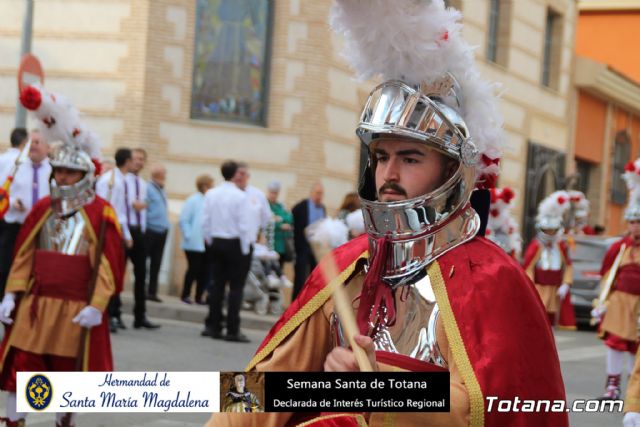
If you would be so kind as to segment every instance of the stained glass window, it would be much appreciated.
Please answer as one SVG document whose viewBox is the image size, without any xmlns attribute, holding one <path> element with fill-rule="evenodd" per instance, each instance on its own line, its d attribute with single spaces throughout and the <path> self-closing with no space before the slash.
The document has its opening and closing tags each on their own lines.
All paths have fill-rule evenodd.
<svg viewBox="0 0 640 427">
<path fill-rule="evenodd" d="M 272 8 L 272 0 L 198 0 L 191 105 L 191 118 L 200 119 L 242 122 L 259 125 L 265 125 L 270 39 L 270 20 Z"/>
</svg>

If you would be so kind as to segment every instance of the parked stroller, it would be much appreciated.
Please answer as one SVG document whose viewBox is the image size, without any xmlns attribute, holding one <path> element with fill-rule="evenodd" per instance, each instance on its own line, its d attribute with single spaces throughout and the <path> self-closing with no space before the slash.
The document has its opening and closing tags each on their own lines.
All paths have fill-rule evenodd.
<svg viewBox="0 0 640 427">
<path fill-rule="evenodd" d="M 282 313 L 284 308 L 282 293 L 280 288 L 287 287 L 292 287 L 291 282 L 281 273 L 279 262 L 279 254 L 260 243 L 254 245 L 254 251 L 250 270 L 245 284 L 243 301 L 245 309 L 253 309 L 257 314 L 264 315 L 268 313 L 278 315 Z"/>
</svg>

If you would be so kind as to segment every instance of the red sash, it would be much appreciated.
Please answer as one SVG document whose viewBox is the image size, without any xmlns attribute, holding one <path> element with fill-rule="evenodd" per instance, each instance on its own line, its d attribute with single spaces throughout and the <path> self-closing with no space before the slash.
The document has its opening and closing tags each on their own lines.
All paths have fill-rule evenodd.
<svg viewBox="0 0 640 427">
<path fill-rule="evenodd" d="M 534 284 L 544 285 L 559 286 L 562 284 L 563 274 L 563 270 L 543 270 L 536 267 L 535 272 L 534 279 L 535 277 Z"/>
<path fill-rule="evenodd" d="M 617 279 L 615 289 L 619 291 L 624 292 L 635 295 L 640 295 L 640 265 L 636 264 L 628 264 L 621 267 L 620 268 L 617 273 Z"/>
<path fill-rule="evenodd" d="M 30 292 L 34 297 L 30 309 L 31 321 L 36 320 L 39 297 L 43 296 L 70 300 L 87 302 L 88 296 L 88 285 L 92 273 L 89 256 L 69 255 L 39 249 L 35 251 L 34 270 L 35 283 Z"/>
</svg>

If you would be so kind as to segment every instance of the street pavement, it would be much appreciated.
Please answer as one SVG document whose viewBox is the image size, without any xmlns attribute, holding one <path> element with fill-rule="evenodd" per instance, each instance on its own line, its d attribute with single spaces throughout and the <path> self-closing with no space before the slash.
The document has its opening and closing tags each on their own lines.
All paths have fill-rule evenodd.
<svg viewBox="0 0 640 427">
<path fill-rule="evenodd" d="M 242 371 L 266 333 L 264 330 L 244 330 L 245 334 L 253 341 L 249 344 L 231 343 L 200 336 L 202 325 L 192 322 L 175 321 L 164 319 L 152 319 L 163 325 L 159 330 L 135 330 L 131 327 L 133 316 L 123 315 L 123 319 L 129 328 L 112 336 L 115 370 L 123 371 Z M 202 427 L 211 415 L 203 413 L 189 414 L 175 414 L 155 413 L 131 414 L 78 414 L 77 427 L 179 427 Z M 36 413 L 28 415 L 27 422 L 28 427 L 50 427 L 55 425 L 53 414 Z M 5 392 L 0 398 L 0 417 L 5 415 Z"/>
<path fill-rule="evenodd" d="M 243 329 L 253 342 L 247 344 L 232 343 L 200 337 L 201 325 L 197 323 L 164 319 L 153 319 L 162 324 L 162 328 L 154 331 L 137 330 L 131 329 L 132 317 L 125 315 L 124 319 L 129 328 L 114 335 L 112 340 L 116 369 L 122 371 L 225 371 L 242 370 L 253 354 L 257 346 L 266 333 L 265 330 Z M 556 339 L 569 403 L 575 399 L 594 398 L 602 393 L 604 381 L 605 347 L 592 331 L 556 331 Z M 152 427 L 202 426 L 209 418 L 209 414 L 79 414 L 78 427 L 106 427 L 119 426 Z M 571 426 L 587 427 L 622 426 L 622 414 L 570 413 Z M 53 414 L 30 414 L 28 420 L 29 427 L 53 426 Z M 2 397 L 0 411 L 4 414 L 4 397 Z"/>
<path fill-rule="evenodd" d="M 606 377 L 605 371 L 606 350 L 604 345 L 594 331 L 556 331 L 555 336 L 569 405 L 576 399 L 593 399 L 603 394 Z M 570 426 L 587 427 L 622 426 L 623 415 L 619 413 L 572 413 L 570 415 Z M 623 392 L 626 388 L 626 374 L 623 374 Z"/>
</svg>

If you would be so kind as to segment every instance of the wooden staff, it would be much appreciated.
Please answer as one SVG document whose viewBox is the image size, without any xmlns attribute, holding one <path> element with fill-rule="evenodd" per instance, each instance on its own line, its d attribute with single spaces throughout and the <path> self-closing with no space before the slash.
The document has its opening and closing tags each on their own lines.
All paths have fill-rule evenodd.
<svg viewBox="0 0 640 427">
<path fill-rule="evenodd" d="M 95 264 L 92 270 L 92 275 L 89 284 L 87 294 L 87 305 L 90 305 L 98 279 L 101 260 L 104 250 L 104 244 L 106 232 L 107 221 L 103 210 L 101 217 L 100 229 L 95 254 Z M 85 357 L 86 345 L 89 329 L 83 327 L 81 330 L 81 334 L 76 359 L 76 371 L 83 371 L 83 362 Z M 108 193 L 107 200 L 110 201 L 115 179 L 115 170 L 113 170 L 108 185 Z"/>
<path fill-rule="evenodd" d="M 608 300 L 612 290 L 614 281 L 626 249 L 626 244 L 623 243 L 617 256 L 616 257 L 612 266 L 608 273 L 608 275 L 600 294 L 598 299 L 594 299 L 593 303 L 593 307 L 600 311 L 604 308 Z M 595 326 L 600 320 L 593 318 L 589 321 L 591 326 Z"/>
<path fill-rule="evenodd" d="M 364 349 L 355 342 L 354 338 L 359 332 L 350 300 L 345 291 L 341 283 L 335 287 L 332 295 L 334 304 L 334 309 L 338 316 L 345 335 L 346 335 L 361 372 L 372 372 L 374 371 L 369 359 Z M 323 257 L 317 257 L 319 251 L 315 251 L 317 259 L 321 259 L 320 266 L 326 281 L 330 283 L 340 275 L 332 252 L 328 251 Z"/>
</svg>

